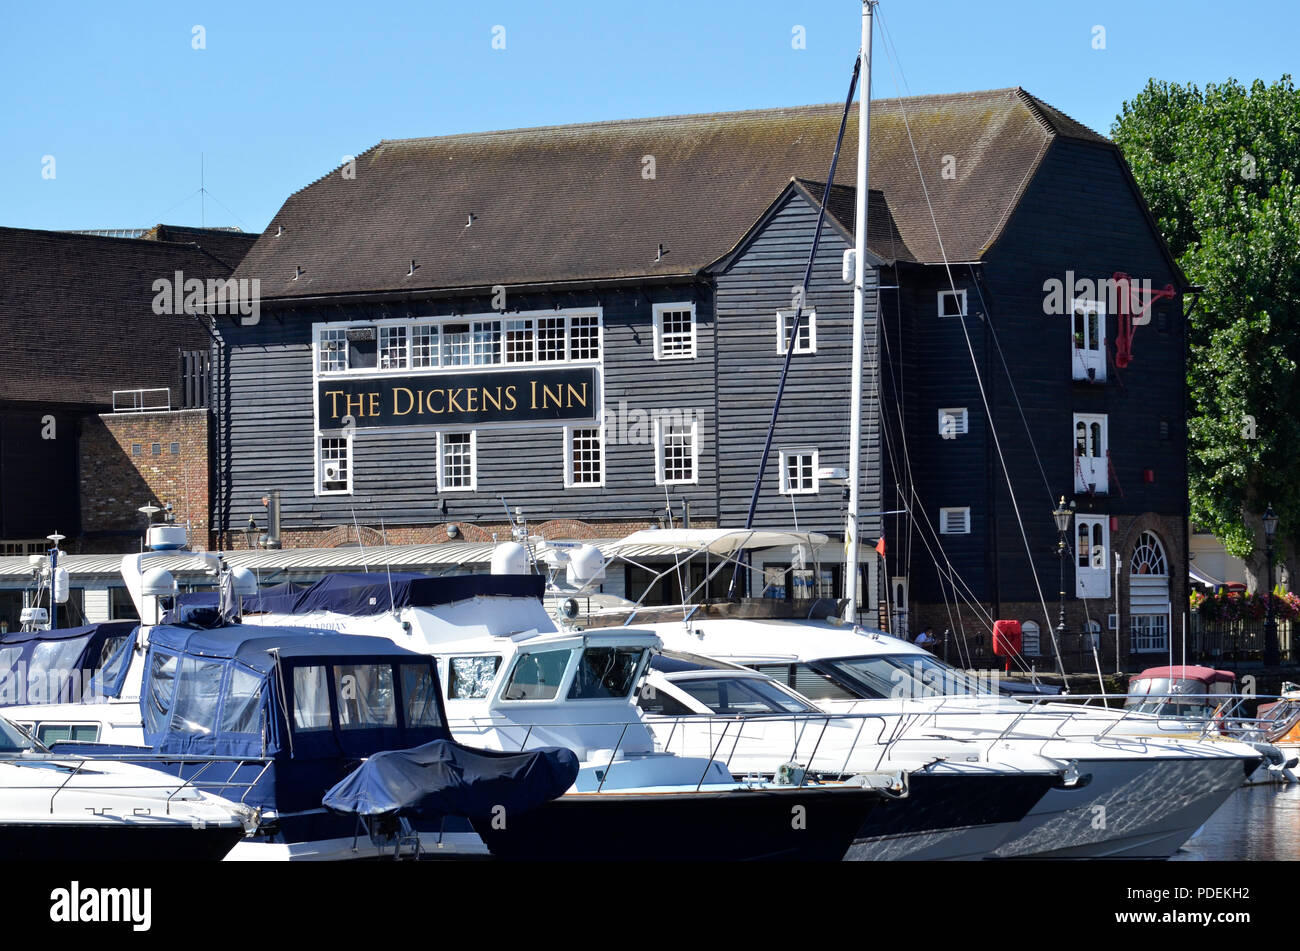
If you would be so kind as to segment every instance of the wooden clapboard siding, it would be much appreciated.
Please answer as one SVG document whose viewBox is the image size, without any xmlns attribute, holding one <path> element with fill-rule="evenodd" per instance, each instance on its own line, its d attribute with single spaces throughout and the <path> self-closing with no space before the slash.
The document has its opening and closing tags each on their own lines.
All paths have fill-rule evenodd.
<svg viewBox="0 0 1300 951">
<path fill-rule="evenodd" d="M 489 312 L 488 300 L 442 300 L 387 306 L 308 307 L 264 313 L 260 325 L 221 325 L 227 359 L 216 359 L 214 402 L 223 417 L 217 427 L 217 526 L 236 530 L 261 509 L 260 498 L 271 488 L 281 489 L 282 526 L 286 529 L 351 524 L 353 510 L 363 524 L 416 524 L 458 519 L 502 520 L 502 498 L 534 520 L 557 518 L 648 520 L 665 507 L 665 488 L 655 484 L 654 442 L 620 443 L 612 432 L 607 438 L 605 487 L 565 489 L 563 426 L 540 423 L 513 429 L 480 429 L 477 438 L 478 491 L 437 493 L 435 428 L 398 432 L 358 427 L 353 440 L 353 492 L 349 495 L 314 495 L 313 383 L 311 357 L 312 325 L 317 322 Z M 606 410 L 695 412 L 700 422 L 698 484 L 668 487 L 667 496 L 679 517 L 683 500 L 689 501 L 693 518 L 715 519 L 712 301 L 706 285 L 685 284 L 583 294 L 511 296 L 511 311 L 600 306 L 603 312 L 604 396 Z M 697 355 L 693 360 L 653 360 L 653 304 L 681 302 L 697 304 Z"/>
<path fill-rule="evenodd" d="M 791 309 L 792 288 L 802 281 L 816 225 L 817 209 L 796 192 L 790 190 L 716 279 L 717 297 L 720 512 L 724 524 L 744 524 L 784 360 L 777 348 L 776 312 Z M 847 468 L 853 287 L 841 279 L 843 253 L 851 244 L 827 219 L 808 290 L 807 305 L 816 313 L 816 353 L 793 355 L 755 519 L 758 526 L 791 526 L 796 512 L 800 528 L 841 534 L 844 529 L 843 487 L 823 482 L 815 495 L 788 496 L 779 494 L 779 452 L 781 448 L 816 447 L 820 466 Z M 868 293 L 864 358 L 864 394 L 861 451 L 862 474 L 861 513 L 876 513 L 881 507 L 879 412 L 871 374 L 876 362 L 874 293 Z M 878 515 L 862 520 L 862 538 L 874 541 L 881 525 Z M 868 267 L 868 285 L 875 287 L 876 270 Z"/>
</svg>

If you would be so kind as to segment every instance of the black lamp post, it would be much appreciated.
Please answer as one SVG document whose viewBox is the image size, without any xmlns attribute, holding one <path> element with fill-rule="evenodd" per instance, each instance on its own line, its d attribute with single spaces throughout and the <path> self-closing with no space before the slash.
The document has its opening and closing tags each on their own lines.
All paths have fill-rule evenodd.
<svg viewBox="0 0 1300 951">
<path fill-rule="evenodd" d="M 243 532 L 246 539 L 246 547 L 251 550 L 255 548 L 258 534 L 258 528 L 254 518 L 250 516 L 248 523 Z"/>
<path fill-rule="evenodd" d="M 1061 664 L 1060 652 L 1065 633 L 1065 613 L 1064 602 L 1065 598 L 1064 575 L 1064 555 L 1067 549 L 1067 537 L 1074 512 L 1075 504 L 1072 500 L 1068 507 L 1062 495 L 1057 507 L 1052 513 L 1058 529 L 1059 601 L 1059 611 L 1056 635 L 1056 664 L 1058 673 L 1064 673 Z"/>
<path fill-rule="evenodd" d="M 1273 600 L 1274 572 L 1273 566 L 1274 552 L 1274 539 L 1279 519 L 1269 504 L 1263 517 L 1263 524 L 1266 544 L 1267 584 L 1266 618 L 1264 628 L 1264 665 L 1269 666 L 1277 666 L 1280 662 L 1280 654 Z"/>
</svg>

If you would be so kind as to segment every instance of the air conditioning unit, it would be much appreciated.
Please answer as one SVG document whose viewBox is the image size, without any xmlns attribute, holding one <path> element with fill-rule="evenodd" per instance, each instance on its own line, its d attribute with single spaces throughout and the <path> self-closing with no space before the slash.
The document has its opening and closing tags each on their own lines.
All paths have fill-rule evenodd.
<svg viewBox="0 0 1300 951">
<path fill-rule="evenodd" d="M 323 479 L 326 483 L 342 481 L 341 468 L 338 463 L 326 463 L 323 467 Z"/>
</svg>

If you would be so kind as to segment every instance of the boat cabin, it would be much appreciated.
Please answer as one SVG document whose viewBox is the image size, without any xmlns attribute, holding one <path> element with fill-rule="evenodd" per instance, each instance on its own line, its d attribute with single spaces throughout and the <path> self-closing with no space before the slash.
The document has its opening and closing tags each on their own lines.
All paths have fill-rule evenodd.
<svg viewBox="0 0 1300 951">
<path fill-rule="evenodd" d="M 1179 665 L 1147 669 L 1130 680 L 1125 708 L 1148 714 L 1203 719 L 1213 715 L 1223 703 L 1223 699 L 1235 692 L 1235 676 L 1233 672 L 1192 665 Z"/>
</svg>

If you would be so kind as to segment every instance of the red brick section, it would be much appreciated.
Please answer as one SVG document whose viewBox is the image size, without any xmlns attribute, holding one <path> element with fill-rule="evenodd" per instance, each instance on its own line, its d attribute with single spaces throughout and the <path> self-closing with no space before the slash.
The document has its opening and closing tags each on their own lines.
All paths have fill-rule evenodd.
<svg viewBox="0 0 1300 951">
<path fill-rule="evenodd" d="M 511 526 L 504 522 L 475 522 L 457 520 L 435 525 L 386 527 L 388 544 L 438 544 L 452 541 L 490 543 L 495 535 L 500 542 L 511 538 Z M 652 527 L 649 521 L 584 521 L 572 519 L 557 519 L 529 524 L 529 533 L 535 537 L 551 539 L 607 539 L 620 538 L 637 531 Z M 283 530 L 281 540 L 283 548 L 339 547 L 357 544 L 357 530 L 349 524 L 329 528 Z M 359 530 L 364 545 L 382 544 L 383 537 L 377 527 L 362 525 Z M 242 532 L 230 532 L 225 545 L 231 549 L 247 548 L 247 544 Z M 694 520 L 693 526 L 699 528 L 716 528 L 714 521 Z M 447 530 L 453 525 L 457 527 L 457 534 L 454 539 Z"/>
<path fill-rule="evenodd" d="M 81 440 L 80 485 L 83 531 L 87 533 L 142 529 L 143 517 L 137 510 L 145 504 L 172 504 L 176 523 L 190 526 L 189 544 L 196 549 L 209 547 L 208 410 L 199 409 L 152 413 L 103 414 L 85 422 Z M 91 539 L 85 549 L 106 546 L 106 550 L 124 550 L 120 537 L 101 546 Z M 171 445 L 178 444 L 175 455 Z"/>
</svg>

